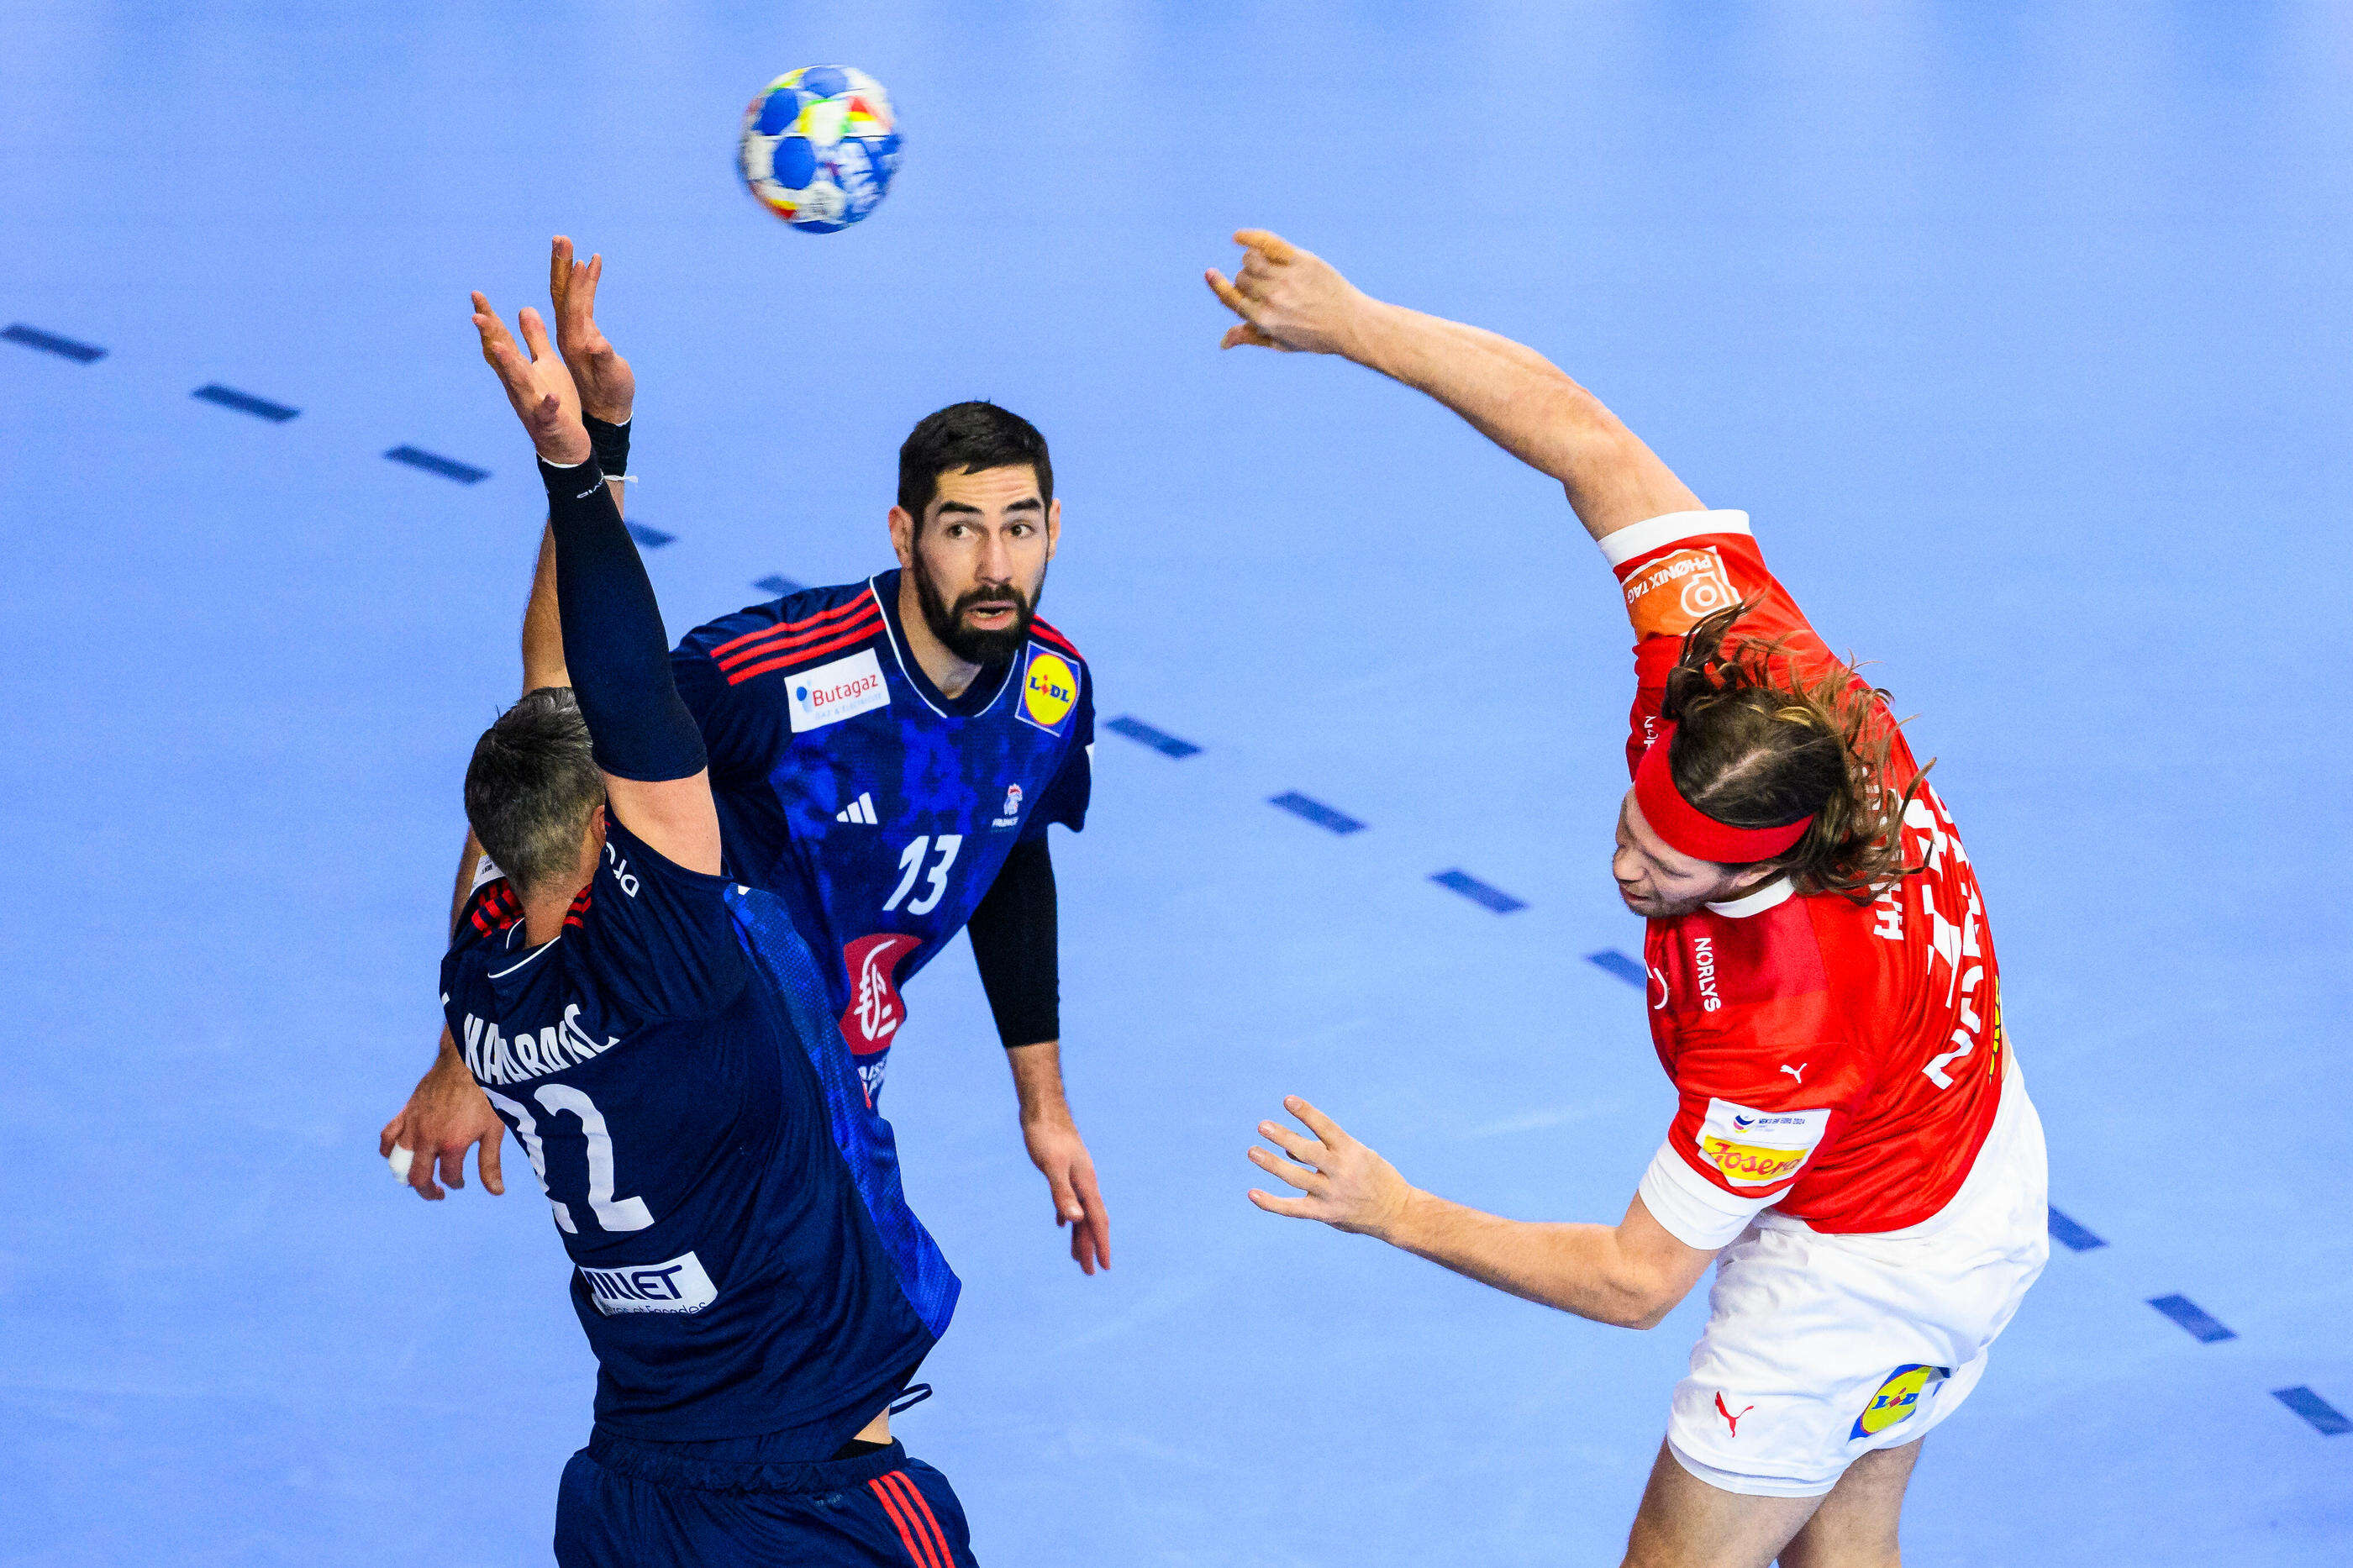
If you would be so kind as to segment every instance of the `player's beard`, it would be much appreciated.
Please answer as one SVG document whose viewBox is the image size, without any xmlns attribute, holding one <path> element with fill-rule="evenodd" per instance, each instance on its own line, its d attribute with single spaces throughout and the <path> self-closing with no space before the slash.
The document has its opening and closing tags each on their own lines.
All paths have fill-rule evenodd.
<svg viewBox="0 0 2353 1568">
<path fill-rule="evenodd" d="M 1014 584 L 981 584 L 965 592 L 949 606 L 918 554 L 913 567 L 919 605 L 931 633 L 954 655 L 969 665 L 990 666 L 1005 662 L 1017 653 L 1029 634 L 1037 603 L 1042 595 L 1044 578 L 1042 573 L 1036 592 L 1026 596 Z M 965 624 L 965 613 L 976 605 L 999 605 L 1008 604 L 1014 607 L 1014 620 L 1002 629 L 986 629 Z"/>
</svg>

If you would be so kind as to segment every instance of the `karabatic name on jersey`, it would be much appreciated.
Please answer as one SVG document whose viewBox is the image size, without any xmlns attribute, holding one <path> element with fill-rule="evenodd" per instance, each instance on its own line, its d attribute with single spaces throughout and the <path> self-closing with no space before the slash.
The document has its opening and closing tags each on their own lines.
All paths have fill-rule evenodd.
<svg viewBox="0 0 2353 1568">
<path fill-rule="evenodd" d="M 1693 1247 L 1721 1247 L 1765 1206 L 1825 1233 L 1884 1233 L 1928 1222 L 1958 1190 L 1990 1128 L 2001 1096 L 2003 1037 L 1998 967 L 1977 877 L 1944 803 L 1925 783 L 1904 814 L 1904 863 L 1921 867 L 1860 904 L 1834 893 L 1799 898 L 1784 878 L 1738 900 L 1648 923 L 1645 943 L 1654 1047 L 1681 1096 L 1678 1113 L 1641 1188 L 1647 1207 Z M 1627 755 L 1631 769 L 1657 736 L 1666 679 L 1695 622 L 1744 599 L 1757 599 L 1725 644 L 1778 643 L 1776 665 L 1817 679 L 1838 662 L 1765 563 L 1742 511 L 1708 511 L 1665 515 L 1604 538 L 1602 548 L 1620 581 L 1634 629 L 1637 683 Z M 1900 795 L 1920 771 L 1883 700 L 1873 720 L 1891 742 L 1883 788 Z"/>
<path fill-rule="evenodd" d="M 890 1128 L 865 1102 L 830 1012 L 816 960 L 749 889 L 672 864 L 614 820 L 595 879 L 572 903 L 557 939 L 529 947 L 518 896 L 485 858 L 441 969 L 446 1019 L 474 1078 L 529 1156 L 573 1264 L 572 1301 L 600 1366 L 595 1412 L 600 1430 L 671 1442 L 782 1434 L 805 1436 L 807 1458 L 825 1458 L 885 1405 L 947 1326 L 958 1283 L 902 1199 Z"/>
<path fill-rule="evenodd" d="M 810 944 L 835 960 L 826 967 L 833 1007 L 870 1093 L 879 1092 L 886 1054 L 906 1015 L 899 991 L 966 922 L 1017 841 L 1044 835 L 1050 822 L 1082 828 L 1090 794 L 1094 694 L 1086 664 L 1071 643 L 1046 622 L 1034 620 L 1022 650 L 953 700 L 941 693 L 913 658 L 898 618 L 899 570 L 860 583 L 797 592 L 697 628 L 676 649 L 672 673 L 704 736 L 731 877 L 773 894 Z"/>
</svg>

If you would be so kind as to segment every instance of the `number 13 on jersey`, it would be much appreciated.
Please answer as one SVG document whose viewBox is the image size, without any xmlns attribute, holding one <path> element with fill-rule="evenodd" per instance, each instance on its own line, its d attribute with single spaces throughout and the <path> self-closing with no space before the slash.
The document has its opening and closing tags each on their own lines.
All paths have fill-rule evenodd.
<svg viewBox="0 0 2353 1568">
<path fill-rule="evenodd" d="M 931 836 L 919 836 L 910 842 L 899 858 L 902 876 L 882 908 L 885 912 L 897 910 L 921 878 L 924 879 L 924 890 L 912 901 L 905 904 L 906 913 L 924 916 L 939 905 L 946 890 L 948 873 L 960 852 L 962 835 L 940 835 L 934 842 Z"/>
</svg>

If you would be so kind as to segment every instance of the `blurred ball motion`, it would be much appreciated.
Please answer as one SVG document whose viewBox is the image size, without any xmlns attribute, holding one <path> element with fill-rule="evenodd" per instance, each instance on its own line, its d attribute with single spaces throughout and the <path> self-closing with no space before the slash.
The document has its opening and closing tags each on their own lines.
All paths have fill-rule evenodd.
<svg viewBox="0 0 2353 1568">
<path fill-rule="evenodd" d="M 738 150 L 742 176 L 754 196 L 795 228 L 819 233 L 837 231 L 866 217 L 883 198 L 899 163 L 901 142 L 889 100 L 881 84 L 853 68 L 822 66 L 799 68 L 775 79 L 746 108 Z"/>
</svg>

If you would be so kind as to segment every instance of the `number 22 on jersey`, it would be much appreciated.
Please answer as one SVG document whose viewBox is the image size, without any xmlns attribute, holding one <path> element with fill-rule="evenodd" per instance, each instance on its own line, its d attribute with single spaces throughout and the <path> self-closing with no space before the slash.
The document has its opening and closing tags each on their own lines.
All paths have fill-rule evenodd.
<svg viewBox="0 0 2353 1568">
<path fill-rule="evenodd" d="M 646 1229 L 655 1219 L 641 1197 L 615 1197 L 616 1173 L 613 1141 L 603 1114 L 586 1093 L 567 1084 L 547 1084 L 537 1089 L 534 1098 L 549 1114 L 569 1112 L 580 1121 L 586 1141 L 588 1178 L 587 1200 L 599 1228 L 612 1233 Z M 556 1224 L 566 1234 L 578 1234 L 569 1205 L 553 1197 L 543 1139 L 533 1113 L 522 1102 L 485 1088 L 484 1092 L 493 1106 L 512 1118 L 543 1192 L 548 1196 Z"/>
</svg>

